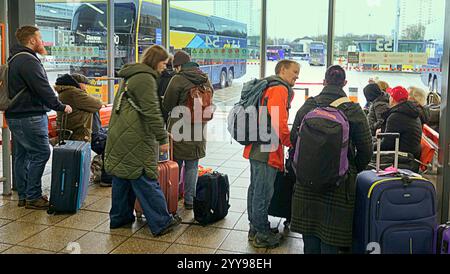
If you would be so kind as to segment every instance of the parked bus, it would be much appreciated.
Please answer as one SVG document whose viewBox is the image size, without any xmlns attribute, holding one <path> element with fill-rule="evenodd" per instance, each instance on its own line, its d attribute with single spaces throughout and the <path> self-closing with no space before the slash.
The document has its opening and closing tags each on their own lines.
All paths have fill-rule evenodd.
<svg viewBox="0 0 450 274">
<path fill-rule="evenodd" d="M 312 65 L 325 66 L 326 62 L 326 54 L 327 48 L 325 43 L 321 42 L 311 42 L 310 45 L 310 49 L 309 64 Z"/>
<path fill-rule="evenodd" d="M 421 67 L 424 69 L 421 74 L 421 78 L 424 85 L 426 85 L 429 89 L 429 91 L 437 92 L 440 94 L 442 86 L 441 85 L 442 81 L 441 78 L 442 68 L 443 46 L 443 40 L 439 41 L 428 41 L 427 43 L 426 50 L 428 57 L 427 65 Z"/>
<path fill-rule="evenodd" d="M 159 1 L 147 0 L 116 0 L 114 5 L 115 25 L 115 71 L 119 70 L 123 64 L 137 62 L 140 56 L 146 48 L 154 44 L 162 45 L 161 16 L 161 6 Z M 170 31 L 171 51 L 182 49 L 189 51 L 193 49 L 236 48 L 247 49 L 247 28 L 246 24 L 222 18 L 180 9 L 175 7 L 170 9 Z M 88 76 L 98 77 L 106 75 L 106 55 L 107 51 L 106 34 L 107 18 L 106 13 L 107 7 L 106 3 L 84 3 L 75 11 L 72 23 L 72 30 L 75 36 L 75 45 L 80 48 L 85 47 L 97 54 L 86 57 L 78 57 L 78 62 L 72 63 L 71 72 L 80 72 Z M 223 88 L 232 84 L 233 79 L 241 77 L 246 74 L 246 59 L 224 59 L 219 57 L 212 59 L 192 59 L 201 65 L 201 69 L 208 75 L 212 84 L 216 84 Z"/>
<path fill-rule="evenodd" d="M 268 45 L 267 48 L 267 59 L 270 61 L 277 61 L 285 59 L 290 59 L 291 55 L 291 50 L 290 46 L 286 45 Z"/>
</svg>

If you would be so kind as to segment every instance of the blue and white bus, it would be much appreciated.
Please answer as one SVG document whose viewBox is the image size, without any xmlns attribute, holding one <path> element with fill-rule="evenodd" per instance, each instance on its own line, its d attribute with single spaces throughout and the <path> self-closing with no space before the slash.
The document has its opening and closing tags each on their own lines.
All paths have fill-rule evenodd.
<svg viewBox="0 0 450 274">
<path fill-rule="evenodd" d="M 268 45 L 267 48 L 267 59 L 270 61 L 277 61 L 285 59 L 290 59 L 291 57 L 291 47 L 287 45 Z"/>
<path fill-rule="evenodd" d="M 309 48 L 310 46 L 310 51 L 309 64 L 313 66 L 317 65 L 318 66 L 325 66 L 326 62 L 326 54 L 327 48 L 325 43 L 323 42 L 311 42 Z"/>
<path fill-rule="evenodd" d="M 152 0 L 116 0 L 114 5 L 115 25 L 115 70 L 120 69 L 123 64 L 137 62 L 140 56 L 146 48 L 154 44 L 162 45 L 161 16 L 161 8 L 160 1 Z M 223 18 L 172 7 L 170 11 L 170 33 L 171 51 L 182 49 L 186 50 L 199 49 L 247 48 L 247 24 Z M 91 2 L 83 4 L 75 11 L 72 23 L 72 30 L 75 36 L 75 44 L 79 47 L 94 48 L 93 52 L 98 52 L 98 56 L 79 57 L 77 62 L 72 62 L 71 72 L 80 72 L 87 76 L 100 77 L 106 75 L 106 32 L 107 18 L 106 13 L 107 7 L 105 2 Z M 192 59 L 201 65 L 201 69 L 208 74 L 211 82 L 223 88 L 232 84 L 233 79 L 241 77 L 246 74 L 246 59 L 226 59 L 214 58 L 212 59 Z"/>
</svg>

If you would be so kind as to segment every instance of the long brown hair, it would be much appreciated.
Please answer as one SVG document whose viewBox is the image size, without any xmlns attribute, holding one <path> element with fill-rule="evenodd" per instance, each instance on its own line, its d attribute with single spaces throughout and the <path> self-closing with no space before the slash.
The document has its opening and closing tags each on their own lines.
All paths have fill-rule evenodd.
<svg viewBox="0 0 450 274">
<path fill-rule="evenodd" d="M 158 45 L 154 45 L 145 50 L 145 51 L 142 57 L 141 62 L 149 66 L 155 70 L 157 69 L 157 65 L 161 62 L 166 60 L 170 57 L 169 56 L 168 52 L 162 47 Z"/>
</svg>

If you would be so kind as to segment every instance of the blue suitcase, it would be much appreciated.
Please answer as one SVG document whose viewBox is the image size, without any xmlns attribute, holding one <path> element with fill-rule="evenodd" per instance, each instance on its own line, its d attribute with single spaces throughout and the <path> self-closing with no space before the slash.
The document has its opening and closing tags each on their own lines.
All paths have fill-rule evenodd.
<svg viewBox="0 0 450 274">
<path fill-rule="evenodd" d="M 75 213 L 81 208 L 87 195 L 90 176 L 91 146 L 89 142 L 75 141 L 63 141 L 60 139 L 57 146 L 53 149 L 52 168 L 52 175 L 50 197 L 48 214 L 61 213 Z"/>
<path fill-rule="evenodd" d="M 357 178 L 356 195 L 353 235 L 353 253 L 366 253 L 375 251 L 384 254 L 432 254 L 434 233 L 437 224 L 436 211 L 436 194 L 434 185 L 422 177 L 407 170 L 400 170 L 397 174 L 383 175 L 379 171 L 371 170 L 360 173 Z M 396 135 L 396 155 L 398 155 L 399 135 Z M 381 135 L 378 138 L 378 156 Z M 377 169 L 379 169 L 379 157 L 377 157 Z M 398 164 L 398 157 L 396 157 L 395 168 Z"/>
</svg>

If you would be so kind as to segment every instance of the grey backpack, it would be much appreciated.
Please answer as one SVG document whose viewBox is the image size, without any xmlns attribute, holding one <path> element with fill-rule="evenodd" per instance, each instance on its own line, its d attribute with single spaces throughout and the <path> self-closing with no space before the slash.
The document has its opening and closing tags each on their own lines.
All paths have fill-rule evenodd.
<svg viewBox="0 0 450 274">
<path fill-rule="evenodd" d="M 9 95 L 8 84 L 8 78 L 9 62 L 10 62 L 16 57 L 20 55 L 26 54 L 32 56 L 36 58 L 35 56 L 28 52 L 21 52 L 16 54 L 5 64 L 0 66 L 0 111 L 6 111 L 9 107 L 11 105 L 15 102 L 20 95 L 24 92 L 26 88 L 22 89 L 17 95 L 12 98 L 11 99 Z"/>
</svg>

